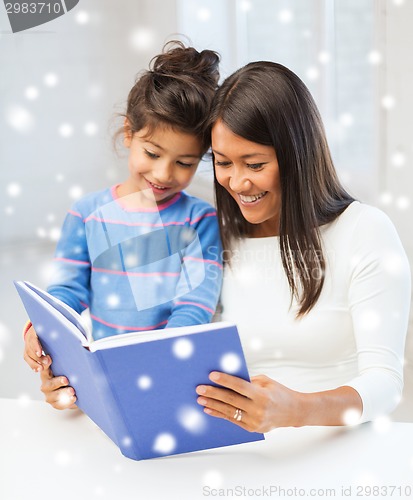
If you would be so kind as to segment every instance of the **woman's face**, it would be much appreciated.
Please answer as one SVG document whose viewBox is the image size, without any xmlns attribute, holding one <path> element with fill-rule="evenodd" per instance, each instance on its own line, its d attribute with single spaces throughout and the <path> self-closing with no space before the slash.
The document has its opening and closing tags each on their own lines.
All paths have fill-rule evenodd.
<svg viewBox="0 0 413 500">
<path fill-rule="evenodd" d="M 218 182 L 225 188 L 238 204 L 243 215 L 248 222 L 258 225 L 254 236 L 271 236 L 279 234 L 279 224 L 281 205 L 281 192 L 278 163 L 275 148 L 249 141 L 233 133 L 222 121 L 218 120 L 212 129 L 212 149 L 214 156 L 215 171 Z"/>
</svg>

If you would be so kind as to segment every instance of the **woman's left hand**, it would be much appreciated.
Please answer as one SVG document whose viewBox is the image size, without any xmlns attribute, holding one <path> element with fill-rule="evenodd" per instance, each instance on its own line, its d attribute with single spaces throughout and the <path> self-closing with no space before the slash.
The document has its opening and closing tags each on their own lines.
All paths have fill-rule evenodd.
<svg viewBox="0 0 413 500">
<path fill-rule="evenodd" d="M 276 427 L 299 426 L 300 410 L 300 393 L 290 389 L 264 375 L 259 375 L 251 378 L 251 383 L 237 377 L 219 372 L 211 372 L 210 379 L 221 387 L 203 385 L 197 386 L 196 391 L 199 396 L 197 402 L 204 407 L 204 412 L 212 416 L 228 420 L 251 432 L 258 432 L 265 433 Z M 240 415 L 239 410 L 241 410 L 241 419 L 236 415 Z"/>
</svg>

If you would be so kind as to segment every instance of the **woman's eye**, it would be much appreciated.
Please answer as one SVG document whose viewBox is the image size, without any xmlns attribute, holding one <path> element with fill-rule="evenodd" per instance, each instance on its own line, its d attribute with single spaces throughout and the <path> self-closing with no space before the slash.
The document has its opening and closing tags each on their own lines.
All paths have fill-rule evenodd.
<svg viewBox="0 0 413 500">
<path fill-rule="evenodd" d="M 247 164 L 247 167 L 253 170 L 257 170 L 263 167 L 264 164 L 265 166 L 265 163 L 258 163 L 256 164 Z"/>
<path fill-rule="evenodd" d="M 228 161 L 219 161 L 215 160 L 215 164 L 216 166 L 225 167 L 230 165 L 232 163 Z"/>
<path fill-rule="evenodd" d="M 146 155 L 150 158 L 152 159 L 156 159 L 160 156 L 147 150 L 144 150 Z"/>
</svg>

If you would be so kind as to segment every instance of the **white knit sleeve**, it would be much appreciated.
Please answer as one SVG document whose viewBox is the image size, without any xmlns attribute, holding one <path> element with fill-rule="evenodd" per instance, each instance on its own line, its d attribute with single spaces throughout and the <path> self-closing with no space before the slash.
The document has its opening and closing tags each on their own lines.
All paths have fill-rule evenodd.
<svg viewBox="0 0 413 500">
<path fill-rule="evenodd" d="M 361 421 L 368 421 L 391 412 L 400 401 L 403 385 L 403 368 L 405 341 L 407 329 L 411 296 L 411 279 L 409 263 L 397 233 L 390 219 L 381 211 L 370 206 L 365 206 L 355 227 L 351 244 L 351 253 L 349 275 L 349 304 L 353 322 L 358 362 L 358 375 L 345 385 L 352 387 L 359 393 L 363 403 L 363 410 Z"/>
</svg>

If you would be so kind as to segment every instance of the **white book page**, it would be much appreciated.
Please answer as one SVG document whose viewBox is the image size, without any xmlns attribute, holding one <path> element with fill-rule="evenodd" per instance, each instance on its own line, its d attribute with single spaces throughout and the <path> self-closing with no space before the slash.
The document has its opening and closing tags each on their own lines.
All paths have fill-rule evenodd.
<svg viewBox="0 0 413 500">
<path fill-rule="evenodd" d="M 87 345 L 93 340 L 91 328 L 89 322 L 69 306 L 57 298 L 53 296 L 29 282 L 23 282 L 25 289 L 39 300 L 40 299 L 45 306 L 49 306 L 48 308 L 54 315 L 58 314 L 65 319 L 67 323 L 71 323 L 76 330 L 76 335 L 81 341 L 83 345 Z M 83 330 L 83 332 L 78 328 L 77 324 L 79 324 Z M 61 311 L 63 309 L 66 313 L 66 314 Z"/>
<path fill-rule="evenodd" d="M 136 331 L 104 338 L 91 342 L 89 347 L 91 352 L 94 352 L 100 350 L 113 348 L 140 343 L 150 342 L 168 338 L 195 334 L 207 331 L 211 331 L 227 327 L 236 326 L 232 323 L 228 322 L 219 322 L 213 323 L 185 327 L 169 328 L 157 330 L 143 331 Z"/>
</svg>

